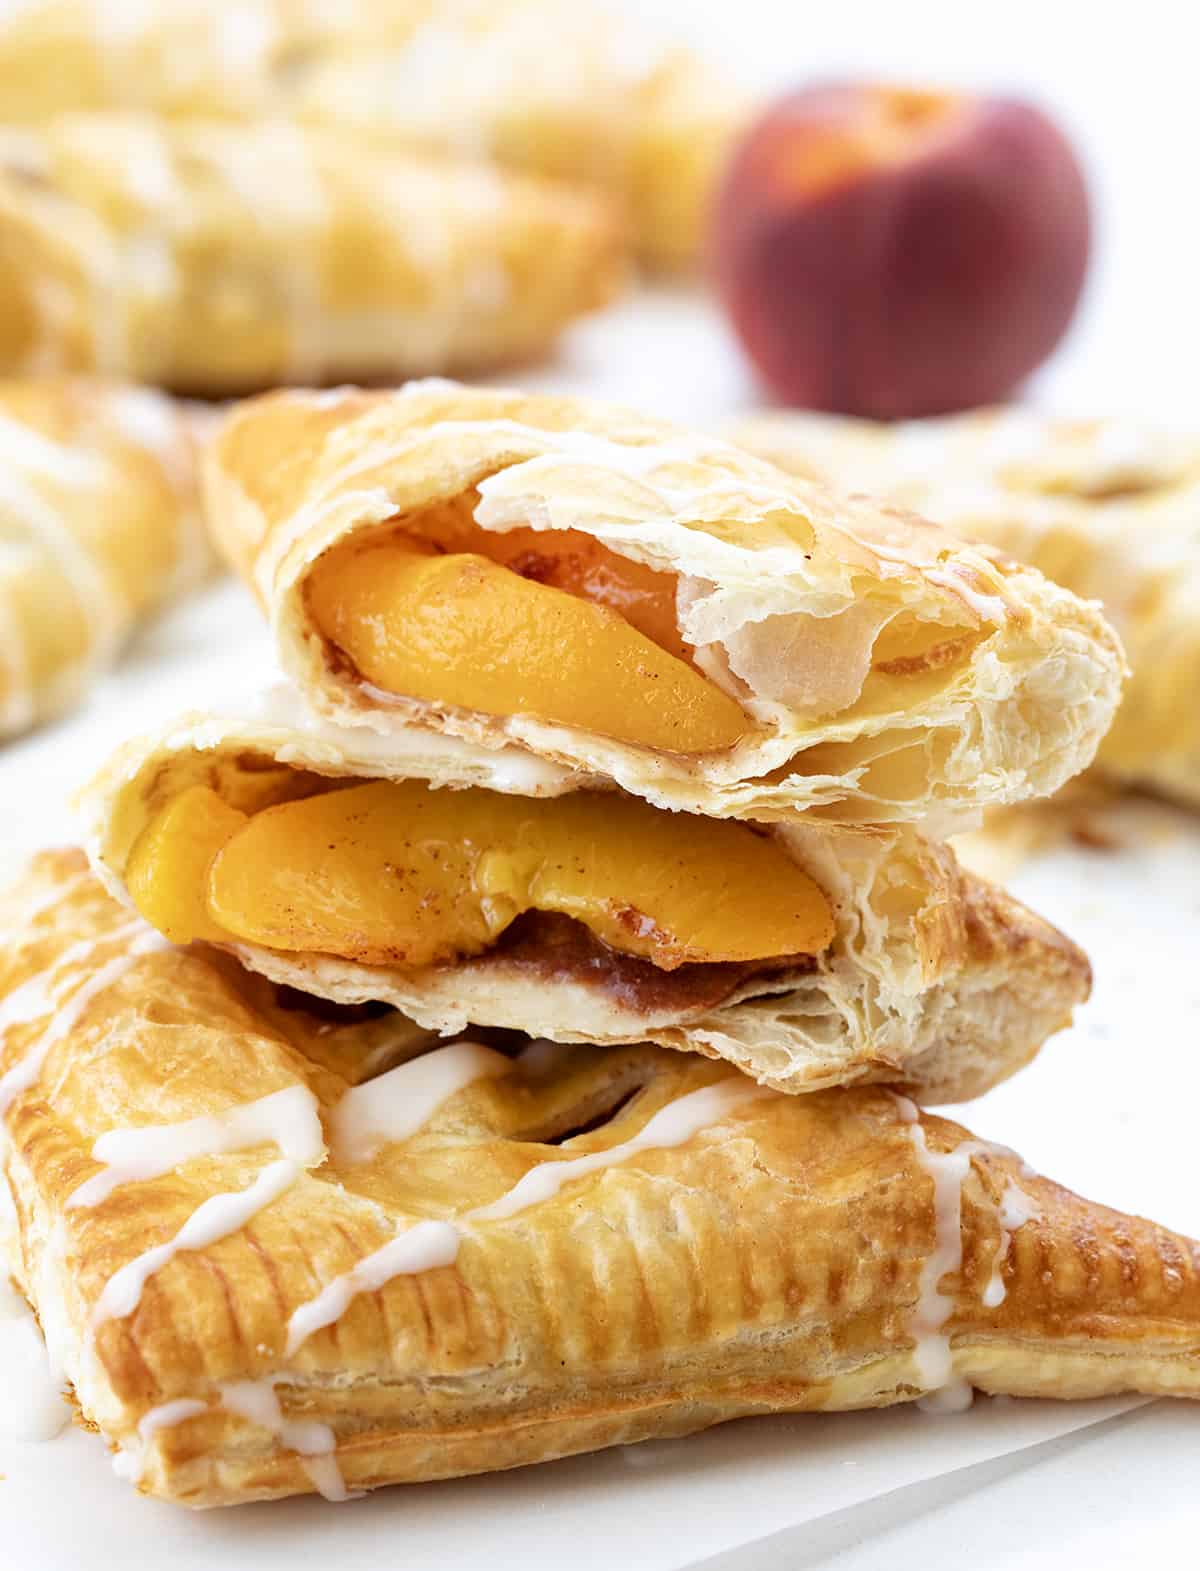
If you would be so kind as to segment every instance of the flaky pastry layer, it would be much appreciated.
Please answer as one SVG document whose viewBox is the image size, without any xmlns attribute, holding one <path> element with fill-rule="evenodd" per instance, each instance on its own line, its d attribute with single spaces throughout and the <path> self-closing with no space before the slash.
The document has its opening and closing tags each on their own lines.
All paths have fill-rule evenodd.
<svg viewBox="0 0 1200 1571">
<path fill-rule="evenodd" d="M 1097 754 L 1097 766 L 1118 780 L 1151 786 L 1189 803 L 1200 804 L 1200 709 L 1194 698 L 1200 683 L 1200 440 L 1124 420 L 1051 420 L 1029 411 L 1003 409 L 891 427 L 816 415 L 757 416 L 739 424 L 731 434 L 743 445 L 795 473 L 841 489 L 861 490 L 918 510 L 969 539 L 986 542 L 1030 563 L 1080 596 L 1101 602 L 1124 642 L 1132 670 L 1121 707 Z"/>
<path fill-rule="evenodd" d="M 240 406 L 208 453 L 206 493 L 211 526 L 268 611 L 286 674 L 327 717 L 392 739 L 416 723 L 486 747 L 515 743 L 543 759 L 610 779 L 659 805 L 709 814 L 770 819 L 805 811 L 849 821 L 925 820 L 941 829 L 988 804 L 1048 793 L 1088 763 L 1116 704 L 1123 666 L 1116 640 L 1096 610 L 1036 574 L 912 518 L 858 501 L 840 501 L 726 445 L 605 404 L 427 382 L 394 393 L 276 394 Z M 491 714 L 381 693 L 364 684 L 314 627 L 305 587 L 316 562 L 340 543 L 370 538 L 449 504 L 470 509 L 480 530 L 576 530 L 630 561 L 676 577 L 678 626 L 703 674 L 736 700 L 747 717 L 748 734 L 721 751 L 684 755 L 518 714 Z M 876 667 L 873 651 L 884 632 L 892 645 Z"/>
<path fill-rule="evenodd" d="M 1200 1244 L 1093 1204 L 1030 1172 L 1016 1156 L 877 1088 L 781 1097 L 701 1058 L 643 1047 L 449 1046 L 419 1057 L 404 1029 L 388 1057 L 385 1019 L 331 1021 L 296 996 L 274 996 L 215 951 L 157 948 L 71 852 L 45 853 L 0 904 L 4 1159 L 19 1223 L 14 1268 L 87 1419 L 119 1450 L 120 1470 L 150 1493 L 191 1505 L 215 1505 L 321 1488 L 326 1494 L 512 1466 L 621 1442 L 679 1434 L 750 1413 L 884 1406 L 930 1393 L 965 1401 L 968 1390 L 1053 1397 L 1200 1392 Z"/>
<path fill-rule="evenodd" d="M 652 1042 L 726 1059 L 765 1083 L 793 1092 L 868 1079 L 912 1086 L 927 1100 L 958 1100 L 980 1093 L 1027 1062 L 1050 1034 L 1066 1025 L 1091 986 L 1087 960 L 1071 942 L 1004 892 L 960 870 L 950 850 L 924 840 L 908 826 L 856 828 L 798 820 L 768 830 L 822 890 L 833 911 L 836 935 L 826 952 L 789 967 L 764 966 L 712 983 L 728 968 L 696 966 L 687 986 L 643 961 L 629 967 L 609 950 L 582 956 L 549 941 L 497 947 L 461 962 L 406 969 L 231 943 L 241 961 L 275 980 L 342 1003 L 388 1001 L 429 1029 L 451 1034 L 470 1024 L 511 1028 L 565 1042 Z M 514 770 L 503 752 L 491 753 L 415 727 L 399 734 L 396 752 L 365 730 L 324 726 L 284 694 L 277 709 L 268 696 L 246 714 L 185 717 L 164 733 L 125 745 L 81 800 L 95 866 L 122 899 L 130 852 L 154 815 L 189 787 L 208 784 L 239 810 L 254 812 L 276 799 L 279 763 L 326 778 L 422 779 L 443 787 L 479 786 L 524 795 L 559 795 L 590 783 L 568 772 Z"/>
</svg>

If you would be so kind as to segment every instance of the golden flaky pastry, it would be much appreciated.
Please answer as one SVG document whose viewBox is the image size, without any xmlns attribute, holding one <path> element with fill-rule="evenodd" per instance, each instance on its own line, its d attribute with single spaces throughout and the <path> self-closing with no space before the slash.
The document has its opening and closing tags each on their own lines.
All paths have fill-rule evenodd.
<svg viewBox="0 0 1200 1571">
<path fill-rule="evenodd" d="M 326 716 L 391 740 L 415 722 L 490 748 L 513 743 L 544 759 L 605 777 L 661 806 L 766 820 L 807 810 L 847 821 L 923 820 L 943 828 L 987 803 L 1048 793 L 1088 763 L 1118 699 L 1121 651 L 1097 611 L 1028 569 L 907 515 L 831 496 L 717 441 L 602 403 L 474 389 L 436 380 L 387 394 L 285 392 L 241 405 L 208 451 L 205 494 L 212 527 L 269 612 L 285 673 Z"/>
<path fill-rule="evenodd" d="M 700 253 L 712 187 L 730 142 L 747 118 L 748 100 L 712 65 L 688 51 L 663 47 L 648 29 L 592 0 L 344 0 L 316 6 L 303 0 L 171 0 L 170 5 L 127 7 L 114 26 L 113 0 L 26 0 L 0 16 L 0 96 L 8 122 L 42 122 L 66 111 L 139 109 L 162 115 L 246 120 L 287 118 L 354 129 L 389 146 L 478 161 L 592 187 L 625 210 L 640 258 L 655 268 L 692 268 Z"/>
<path fill-rule="evenodd" d="M 599 197 L 481 167 L 453 167 L 376 148 L 352 134 L 273 123 L 162 122 L 146 115 L 72 115 L 0 135 L 0 364 L 12 371 L 48 367 L 105 371 L 205 394 L 252 390 L 286 380 L 391 379 L 451 368 L 483 369 L 542 354 L 572 318 L 608 300 L 622 273 L 618 224 Z"/>
<path fill-rule="evenodd" d="M 194 418 L 152 390 L 53 377 L 34 382 L 0 381 L 0 737 L 13 736 L 73 705 L 96 674 L 106 668 L 138 621 L 172 595 L 200 580 L 213 563 L 200 518 Z"/>
<path fill-rule="evenodd" d="M 1081 1199 L 893 1093 L 869 1088 L 783 1097 L 703 1059 L 639 1046 L 609 1049 L 459 1042 L 412 1059 L 402 1031 L 397 1066 L 380 1072 L 381 1021 L 333 1023 L 291 995 L 263 1008 L 240 972 L 211 951 L 168 949 L 105 895 L 76 852 L 45 853 L 0 907 L 5 1022 L 0 1099 L 8 1137 L 5 1167 L 19 1222 L 13 1267 L 85 1417 L 118 1449 L 117 1469 L 147 1492 L 197 1506 L 319 1490 L 327 1494 L 508 1467 L 633 1440 L 682 1434 L 749 1413 L 877 1407 L 934 1393 L 944 1407 L 983 1392 L 1063 1398 L 1200 1392 L 1200 1244 Z M 343 1038 L 341 1073 L 311 1052 L 327 1033 Z M 351 1041 L 360 1029 L 373 1071 L 355 1072 Z"/>
<path fill-rule="evenodd" d="M 447 156 L 493 161 L 502 166 L 597 188 L 624 209 L 637 257 L 654 271 L 688 271 L 701 259 L 713 191 L 731 147 L 749 119 L 752 99 L 719 69 L 690 50 L 658 46 L 626 17 L 618 23 L 609 9 L 580 0 L 480 0 L 464 4 L 434 4 L 408 37 L 394 36 L 384 47 L 319 51 L 292 79 L 285 100 L 304 121 L 352 126 L 366 136 Z"/>
<path fill-rule="evenodd" d="M 767 415 L 743 421 L 732 433 L 742 444 L 796 473 L 845 490 L 865 491 L 922 512 L 967 538 L 990 543 L 1035 566 L 1082 597 L 1099 600 L 1125 643 L 1132 672 L 1121 707 L 1097 754 L 1097 765 L 1116 780 L 1149 786 L 1200 806 L 1200 487 L 1200 439 L 1123 420 L 1054 420 L 1020 408 L 892 426 L 812 415 Z"/>
<path fill-rule="evenodd" d="M 382 999 L 443 1034 L 474 1025 L 511 1028 L 568 1042 L 649 1042 L 727 1059 L 763 1082 L 791 1092 L 867 1080 L 907 1085 L 925 1100 L 954 1101 L 979 1093 L 1025 1064 L 1089 992 L 1087 959 L 1056 930 L 998 889 L 959 870 L 952 854 L 905 826 L 851 828 L 798 819 L 756 832 L 741 824 L 666 813 L 618 793 L 587 790 L 588 780 L 412 727 L 383 744 L 368 731 L 317 722 L 281 690 L 236 715 L 192 716 L 120 750 L 82 799 L 95 863 L 110 887 L 178 941 L 204 936 L 272 979 L 347 1005 Z M 234 862 L 250 868 L 251 899 L 209 907 Z M 269 848 L 256 839 L 289 803 L 297 826 Z M 365 821 L 358 781 L 377 781 L 374 828 Z"/>
</svg>

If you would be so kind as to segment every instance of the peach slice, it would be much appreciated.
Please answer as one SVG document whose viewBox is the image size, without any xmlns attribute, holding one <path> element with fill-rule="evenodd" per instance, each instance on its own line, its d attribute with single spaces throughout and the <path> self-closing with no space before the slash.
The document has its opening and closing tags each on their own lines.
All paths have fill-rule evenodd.
<svg viewBox="0 0 1200 1571">
<path fill-rule="evenodd" d="M 478 553 L 428 554 L 421 542 L 397 537 L 373 545 L 331 554 L 314 568 L 308 587 L 309 608 L 322 635 L 345 654 L 366 682 L 393 694 L 499 715 L 526 715 L 603 734 L 631 744 L 693 755 L 730 748 L 749 728 L 747 717 L 735 701 L 632 623 L 635 614 L 667 636 L 665 611 L 655 586 L 615 580 L 603 559 L 581 553 L 547 553 L 542 572 L 607 595 L 608 605 L 527 577 Z M 617 611 L 624 583 L 627 606 Z"/>
<path fill-rule="evenodd" d="M 139 912 L 172 942 L 182 944 L 201 939 L 218 942 L 229 936 L 211 917 L 206 901 L 209 871 L 214 856 L 239 829 L 249 822 L 247 815 L 228 805 L 216 792 L 202 785 L 184 790 L 153 819 L 134 844 L 124 875 L 129 894 Z"/>
<path fill-rule="evenodd" d="M 523 910 L 562 912 L 580 921 L 611 946 L 669 970 L 685 962 L 746 961 L 822 951 L 834 936 L 832 914 L 824 894 L 775 841 L 742 824 L 660 811 L 635 799 L 596 793 L 533 801 L 483 790 L 437 791 L 419 782 L 375 782 L 270 807 L 237 827 L 208 867 L 208 914 L 225 936 L 285 951 L 333 954 L 369 964 L 420 967 L 484 951 Z M 165 850 L 172 824 L 155 826 L 148 845 L 159 850 L 165 875 L 176 876 L 182 854 Z M 201 837 L 187 830 L 188 846 Z"/>
</svg>

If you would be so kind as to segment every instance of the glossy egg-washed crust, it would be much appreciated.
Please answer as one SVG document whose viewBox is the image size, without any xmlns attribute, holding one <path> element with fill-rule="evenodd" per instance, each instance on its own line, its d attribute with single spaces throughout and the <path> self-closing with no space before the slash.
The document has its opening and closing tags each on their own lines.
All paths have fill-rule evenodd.
<svg viewBox="0 0 1200 1571">
<path fill-rule="evenodd" d="M 176 1232 L 208 1195 L 246 1188 L 277 1153 L 272 1146 L 189 1161 L 167 1176 L 120 1187 L 93 1209 L 65 1208 L 73 1189 L 97 1171 L 91 1144 L 108 1129 L 193 1119 L 302 1082 L 328 1112 L 380 1051 L 381 1020 L 332 1027 L 320 1015 L 265 1002 L 264 986 L 210 950 L 164 950 L 140 956 L 120 979 L 97 991 L 8 1112 L 5 1165 L 19 1222 L 13 1269 L 71 1380 L 82 1415 L 115 1444 L 137 1447 L 136 1424 L 152 1408 L 184 1398 L 210 1402 L 209 1411 L 157 1432 L 144 1450 L 143 1489 L 191 1505 L 211 1505 L 311 1490 L 302 1462 L 267 1431 L 215 1407 L 218 1381 L 274 1376 L 285 1415 L 333 1426 L 338 1467 L 350 1489 L 508 1467 L 627 1441 L 681 1434 L 749 1413 L 884 1406 L 921 1395 L 912 1328 L 922 1269 L 938 1237 L 932 1183 L 895 1097 L 873 1087 L 749 1100 L 675 1148 L 650 1150 L 566 1184 L 559 1194 L 507 1220 L 469 1223 L 455 1265 L 392 1280 L 285 1357 L 285 1329 L 291 1313 L 393 1236 L 398 1225 L 459 1215 L 504 1193 L 533 1165 L 626 1142 L 667 1102 L 731 1074 L 725 1066 L 645 1047 L 565 1048 L 458 1091 L 409 1139 L 356 1166 L 324 1159 L 235 1234 L 174 1259 L 149 1280 L 134 1314 L 101 1326 L 89 1350 L 86 1322 L 113 1271 Z M 1194 1396 L 1200 1389 L 1200 1245 L 1154 1225 L 1083 1201 L 992 1146 L 974 1156 L 962 1190 L 962 1266 L 944 1277 L 955 1375 L 990 1393 L 1081 1398 L 1129 1391 Z M 87 873 L 80 852 L 44 853 L 0 905 L 0 927 L 11 936 L 0 960 L 0 995 L 6 996 L 83 938 L 101 941 L 78 972 L 81 984 L 131 941 L 114 935 L 129 918 Z M 1033 1202 L 1037 1215 L 1011 1233 L 999 1308 L 981 1303 L 1002 1243 L 999 1205 L 1011 1181 Z M 0 1065 L 8 1070 L 46 1024 L 36 1021 L 8 1029 Z M 931 1151 L 947 1151 L 968 1136 L 953 1122 L 920 1118 Z M 564 1149 L 554 1141 L 613 1109 L 611 1117 Z M 343 1040 L 336 1060 L 318 1046 L 329 1031 Z"/>
<path fill-rule="evenodd" d="M 233 943 L 229 947 L 252 970 L 337 1002 L 388 1001 L 430 1029 L 448 1033 L 473 1025 L 510 1028 L 569 1042 L 622 1043 L 643 1041 L 727 1059 L 762 1082 L 793 1093 L 864 1080 L 907 1085 L 927 1101 L 956 1101 L 981 1093 L 1025 1064 L 1089 993 L 1087 957 L 1063 935 L 999 889 L 961 870 L 949 848 L 925 840 L 911 826 L 853 827 L 800 819 L 768 829 L 825 892 L 835 916 L 835 940 L 823 954 L 781 967 L 690 966 L 671 974 L 639 960 L 611 969 L 611 950 L 585 956 L 562 949 L 548 933 L 457 962 L 410 970 Z M 589 783 L 571 772 L 512 770 L 509 760 L 415 726 L 386 741 L 360 729 L 288 721 L 300 708 L 286 702 L 273 712 L 269 700 L 243 715 L 186 715 L 164 732 L 123 745 L 80 798 L 91 854 L 103 878 L 122 899 L 129 852 L 153 816 L 189 786 L 209 785 L 240 810 L 249 812 L 314 788 L 320 777 L 425 779 L 445 788 L 481 785 L 525 795 L 557 795 Z"/>
<path fill-rule="evenodd" d="M 0 369 L 19 371 L 49 367 L 124 375 L 202 396 L 246 392 L 288 381 L 391 380 L 450 369 L 480 371 L 542 355 L 571 319 L 608 301 L 623 275 L 621 227 L 601 197 L 483 167 L 455 166 L 376 146 L 351 132 L 277 122 L 240 125 L 114 113 L 64 116 L 0 135 Z"/>
<path fill-rule="evenodd" d="M 1124 419 L 1052 420 L 1018 408 L 997 410 L 890 426 L 809 414 L 758 416 L 741 422 L 729 433 L 747 448 L 799 475 L 844 490 L 865 491 L 902 506 L 913 507 L 966 538 L 988 543 L 1030 563 L 1082 597 L 1100 601 L 1124 642 L 1132 671 L 1121 706 L 1097 753 L 1096 766 L 1117 780 L 1149 786 L 1200 806 L 1200 503 L 1200 439 Z"/>
<path fill-rule="evenodd" d="M 329 717 L 392 737 L 416 722 L 488 747 L 514 741 L 539 757 L 601 775 L 658 804 L 707 814 L 771 819 L 806 811 L 849 821 L 925 820 L 943 828 L 984 805 L 1048 793 L 1089 762 L 1117 702 L 1123 662 L 1115 637 L 1096 610 L 1034 572 L 913 518 L 860 501 L 841 501 L 722 442 L 597 402 L 476 389 L 435 380 L 392 393 L 278 393 L 236 408 L 207 454 L 206 501 L 212 528 L 269 613 L 286 675 Z M 312 565 L 332 547 L 458 498 L 483 528 L 579 529 L 618 554 L 678 576 L 680 626 L 702 670 L 739 700 L 751 723 L 749 735 L 723 752 L 689 756 L 629 745 L 571 727 L 405 700 L 379 702 L 330 650 L 310 617 L 304 588 Z M 877 629 L 899 616 L 920 642 L 915 654 L 890 652 L 884 669 L 869 670 Z"/>
<path fill-rule="evenodd" d="M 138 621 L 176 593 L 197 583 L 214 565 L 199 511 L 197 489 L 197 417 L 153 390 L 66 377 L 49 377 L 35 381 L 0 381 L 0 738 L 14 735 L 69 708 L 113 658 Z"/>
</svg>

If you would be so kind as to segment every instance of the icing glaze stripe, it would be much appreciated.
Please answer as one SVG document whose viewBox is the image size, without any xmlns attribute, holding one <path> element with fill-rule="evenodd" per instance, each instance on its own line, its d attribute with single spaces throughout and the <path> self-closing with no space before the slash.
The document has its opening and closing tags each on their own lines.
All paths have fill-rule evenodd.
<svg viewBox="0 0 1200 1571">
<path fill-rule="evenodd" d="M 48 999 L 39 1007 L 30 1005 L 27 998 L 23 1007 L 34 1007 L 37 1013 L 0 1020 L 0 1027 L 27 1020 L 53 1009 L 53 1019 L 32 1048 L 0 1078 L 0 1118 L 8 1111 L 16 1097 L 28 1089 L 37 1081 L 49 1051 L 75 1027 L 87 1006 L 102 992 L 113 985 L 132 968 L 140 956 L 170 947 L 165 938 L 149 929 L 139 932 L 136 928 L 123 930 L 137 933 L 125 951 L 110 960 L 77 988 L 68 1001 L 59 1006 L 57 999 Z M 70 965 L 75 965 L 96 943 L 122 935 L 109 933 L 104 939 L 88 943 L 87 950 L 74 954 Z M 3 1002 L 13 1007 L 22 988 Z M 73 951 L 68 951 L 60 965 L 64 964 Z"/>
<path fill-rule="evenodd" d="M 109 1320 L 128 1317 L 136 1310 L 147 1281 L 180 1253 L 203 1249 L 242 1229 L 257 1213 L 269 1205 L 296 1181 L 302 1169 L 296 1162 L 285 1158 L 266 1166 L 246 1190 L 214 1195 L 201 1204 L 171 1239 L 140 1254 L 117 1271 L 106 1284 L 91 1314 L 91 1325 L 93 1332 Z"/>
<path fill-rule="evenodd" d="M 295 1085 L 219 1113 L 172 1124 L 113 1130 L 99 1137 L 92 1147 L 92 1157 L 103 1165 L 103 1170 L 79 1186 L 66 1201 L 67 1208 L 85 1208 L 97 1205 L 122 1184 L 154 1179 L 197 1157 L 219 1155 L 268 1143 L 276 1144 L 283 1156 L 304 1167 L 319 1164 L 325 1152 L 317 1099 L 305 1086 Z"/>
<path fill-rule="evenodd" d="M 384 1144 L 409 1139 L 452 1095 L 481 1078 L 505 1075 L 513 1069 L 513 1060 L 476 1042 L 462 1041 L 428 1052 L 348 1091 L 337 1104 L 331 1119 L 332 1142 L 339 1158 L 351 1164 L 369 1161 Z"/>
<path fill-rule="evenodd" d="M 776 1093 L 739 1076 L 691 1092 L 658 1110 L 637 1135 L 617 1146 L 562 1160 L 539 1163 L 496 1200 L 466 1213 L 461 1221 L 504 1220 L 555 1196 L 568 1181 L 618 1164 L 643 1151 L 679 1146 L 738 1106 Z M 311 1300 L 300 1306 L 289 1319 L 286 1354 L 290 1358 L 314 1332 L 337 1321 L 358 1293 L 379 1291 L 394 1276 L 419 1273 L 454 1263 L 464 1234 L 457 1222 L 425 1220 L 404 1231 L 336 1279 Z"/>
</svg>

